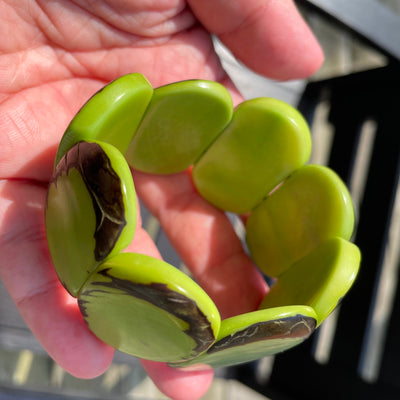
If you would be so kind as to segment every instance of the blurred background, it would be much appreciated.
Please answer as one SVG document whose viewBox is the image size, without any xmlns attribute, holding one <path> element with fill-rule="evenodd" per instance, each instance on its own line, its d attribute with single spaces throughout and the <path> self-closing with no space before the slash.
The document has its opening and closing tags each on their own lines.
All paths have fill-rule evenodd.
<svg viewBox="0 0 400 400">
<path fill-rule="evenodd" d="M 309 340 L 302 345 L 283 354 L 240 366 L 217 370 L 214 384 L 204 399 L 294 400 L 305 399 L 400 399 L 400 297 L 398 278 L 400 254 L 400 132 L 398 115 L 400 106 L 400 0 L 301 0 L 297 4 L 322 45 L 326 59 L 322 68 L 311 79 L 281 83 L 268 80 L 246 69 L 215 39 L 215 47 L 226 69 L 245 97 L 276 97 L 300 109 L 310 124 L 313 137 L 312 162 L 331 166 L 342 178 L 350 189 L 356 207 L 357 227 L 353 239 L 361 249 L 363 258 L 360 274 L 354 287 L 341 305 Z M 94 380 L 79 380 L 67 374 L 50 359 L 26 327 L 0 280 L 0 399 L 135 399 L 152 400 L 165 399 L 148 378 L 136 359 L 117 352 L 114 362 L 105 374 Z M 185 269 L 155 219 L 143 208 L 146 228 L 157 243 L 166 261 Z M 239 225 L 235 225 L 239 236 L 243 233 Z"/>
</svg>

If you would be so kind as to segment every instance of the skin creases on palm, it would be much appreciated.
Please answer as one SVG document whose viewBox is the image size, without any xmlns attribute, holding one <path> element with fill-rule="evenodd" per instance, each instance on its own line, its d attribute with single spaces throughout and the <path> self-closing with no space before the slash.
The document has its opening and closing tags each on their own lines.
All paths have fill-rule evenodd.
<svg viewBox="0 0 400 400">
<path fill-rule="evenodd" d="M 230 95 L 222 85 L 210 81 L 196 80 L 179 82 L 153 89 L 142 74 L 128 74 L 110 83 L 88 100 L 69 125 L 58 148 L 53 178 L 48 191 L 46 213 L 46 229 L 50 252 L 59 278 L 67 290 L 78 299 L 80 309 L 89 327 L 100 339 L 119 350 L 146 359 L 166 362 L 177 367 L 200 363 L 216 367 L 242 363 L 291 348 L 306 339 L 332 311 L 354 283 L 359 267 L 360 251 L 350 240 L 354 226 L 354 213 L 350 195 L 340 178 L 327 167 L 307 164 L 311 150 L 311 138 L 307 124 L 297 110 L 282 102 L 271 98 L 261 98 L 245 101 L 234 109 Z M 277 279 L 257 310 L 222 320 L 215 304 L 199 285 L 181 271 L 165 262 L 145 255 L 122 252 L 134 237 L 136 222 L 136 196 L 130 168 L 153 174 L 171 174 L 191 168 L 194 185 L 201 196 L 219 209 L 247 216 L 246 240 L 252 258 L 262 272 Z"/>
</svg>

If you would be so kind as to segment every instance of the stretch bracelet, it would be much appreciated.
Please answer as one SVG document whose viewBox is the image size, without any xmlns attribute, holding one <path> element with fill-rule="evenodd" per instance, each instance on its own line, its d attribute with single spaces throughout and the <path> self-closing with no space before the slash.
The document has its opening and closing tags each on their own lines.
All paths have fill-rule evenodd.
<svg viewBox="0 0 400 400">
<path fill-rule="evenodd" d="M 350 240 L 354 227 L 354 213 L 350 194 L 341 179 L 327 167 L 307 164 L 311 150 L 311 137 L 307 124 L 299 112 L 283 102 L 268 97 L 245 101 L 234 109 L 228 90 L 216 82 L 200 80 L 182 81 L 154 89 L 142 74 L 128 74 L 110 83 L 88 100 L 70 123 L 59 145 L 53 177 L 48 190 L 46 210 L 46 230 L 50 253 L 59 279 L 71 295 L 76 297 L 82 314 L 92 332 L 104 342 L 121 351 L 145 359 L 166 362 L 173 366 L 182 367 L 199 363 L 217 367 L 247 362 L 291 348 L 308 338 L 337 305 L 353 284 L 360 264 L 360 251 Z M 250 255 L 260 270 L 275 281 L 258 310 L 222 320 L 213 301 L 194 280 L 170 264 L 146 255 L 122 252 L 133 240 L 136 224 L 136 196 L 130 168 L 153 174 L 171 174 L 191 168 L 194 185 L 201 196 L 219 209 L 247 216 L 246 241 Z"/>
</svg>

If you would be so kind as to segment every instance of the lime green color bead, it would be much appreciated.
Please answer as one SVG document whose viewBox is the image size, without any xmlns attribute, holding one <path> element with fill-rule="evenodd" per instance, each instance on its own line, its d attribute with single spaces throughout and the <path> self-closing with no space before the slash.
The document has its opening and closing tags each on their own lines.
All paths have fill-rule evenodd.
<svg viewBox="0 0 400 400">
<path fill-rule="evenodd" d="M 77 295 L 83 284 L 97 264 L 94 257 L 95 241 L 93 234 L 96 228 L 96 219 L 92 204 L 92 199 L 80 174 L 77 170 L 73 169 L 67 174 L 61 175 L 57 180 L 57 186 L 54 182 L 49 186 L 48 197 L 48 204 L 46 214 L 46 229 L 49 248 L 55 269 L 60 280 L 67 289 L 73 296 Z"/>
<path fill-rule="evenodd" d="M 90 98 L 73 119 L 69 125 L 59 145 L 56 157 L 55 165 L 57 165 L 67 150 L 80 141 L 91 141 L 95 140 L 110 143 L 120 150 L 122 154 L 125 152 L 131 139 L 134 135 L 153 94 L 153 88 L 144 76 L 137 73 L 126 75 L 110 83 Z"/>
<path fill-rule="evenodd" d="M 61 161 L 58 165 L 48 191 L 46 213 L 46 229 L 49 248 L 55 269 L 62 283 L 73 296 L 77 296 L 83 284 L 104 258 L 118 253 L 128 246 L 132 240 L 136 225 L 136 198 L 134 186 L 129 167 L 121 153 L 111 145 L 104 143 L 91 143 L 85 142 L 74 146 Z M 102 193 L 94 191 L 96 187 L 101 189 Z M 117 203 L 121 209 L 116 209 Z M 98 211 L 96 216 L 96 207 Z"/>
<path fill-rule="evenodd" d="M 311 148 L 311 138 L 307 124 L 299 112 L 289 105 L 276 99 L 266 98 L 260 98 L 243 102 L 237 108 L 229 125 L 202 157 L 198 160 L 193 169 L 193 178 L 197 189 L 202 196 L 216 206 L 224 210 L 242 214 L 249 212 L 276 186 L 296 169 L 305 164 L 310 156 Z"/>
<path fill-rule="evenodd" d="M 342 180 L 330 168 L 314 165 L 307 165 L 297 170 L 258 206 L 253 210 L 248 219 L 246 227 L 247 242 L 252 256 L 256 264 L 269 276 L 276 277 L 289 268 L 294 263 L 309 253 L 323 241 L 336 236 L 349 240 L 352 234 L 354 226 L 354 212 L 350 195 Z"/>
<path fill-rule="evenodd" d="M 266 308 L 303 304 L 311 307 L 316 311 L 318 326 L 331 313 L 353 284 L 358 272 L 361 258 L 360 252 L 357 246 L 341 238 L 333 238 L 324 242 L 306 256 L 298 261 L 288 270 L 280 276 L 262 302 L 261 307 Z"/>
<path fill-rule="evenodd" d="M 227 90 L 221 85 L 215 82 L 195 80 L 180 82 L 160 87 L 155 89 L 151 102 L 141 123 L 126 153 L 127 162 L 134 168 L 144 172 L 159 174 L 170 174 L 185 170 L 192 165 L 215 139 L 229 122 L 233 111 L 232 100 Z"/>
<path fill-rule="evenodd" d="M 222 321 L 220 331 L 213 346 L 200 356 L 188 362 L 172 365 L 178 367 L 182 367 L 194 364 L 206 364 L 215 368 L 220 367 L 239 364 L 251 361 L 287 350 L 301 343 L 313 333 L 316 323 L 316 315 L 312 308 L 304 306 L 293 306 L 289 307 L 278 307 L 266 310 L 261 310 L 236 316 Z"/>
<path fill-rule="evenodd" d="M 178 361 L 190 359 L 207 349 L 214 341 L 220 326 L 220 318 L 217 308 L 205 292 L 190 278 L 172 266 L 160 260 L 140 254 L 122 253 L 104 262 L 86 283 L 79 296 L 79 305 L 90 328 L 99 338 L 115 348 L 132 355 L 156 361 Z"/>
</svg>

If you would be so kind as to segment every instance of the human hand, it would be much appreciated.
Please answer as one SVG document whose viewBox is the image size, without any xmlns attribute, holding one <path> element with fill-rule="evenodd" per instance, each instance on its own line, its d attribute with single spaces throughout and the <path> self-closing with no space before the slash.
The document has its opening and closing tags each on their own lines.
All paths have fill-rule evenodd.
<svg viewBox="0 0 400 400">
<path fill-rule="evenodd" d="M 75 301 L 67 294 L 57 279 L 49 256 L 44 228 L 44 209 L 47 186 L 51 177 L 55 153 L 62 134 L 79 107 L 98 89 L 112 79 L 130 72 L 142 72 L 154 87 L 174 81 L 192 78 L 199 78 L 219 81 L 228 87 L 236 104 L 242 100 L 221 67 L 212 47 L 209 32 L 217 34 L 244 63 L 258 72 L 276 79 L 300 78 L 311 74 L 323 61 L 320 49 L 290 1 L 243 1 L 231 3 L 220 1 L 140 1 L 91 2 L 82 0 L 50 2 L 6 1 L 0 5 L 0 14 L 3 20 L 0 31 L 7 40 L 0 43 L 0 201 L 0 275 L 26 322 L 47 351 L 66 370 L 78 377 L 91 378 L 103 373 L 112 360 L 113 350 L 92 335 L 85 324 Z M 254 310 L 267 290 L 264 281 L 245 254 L 225 215 L 209 205 L 193 191 L 189 173 L 182 173 L 164 177 L 147 175 L 135 172 L 134 177 L 137 192 L 146 205 L 158 218 L 173 244 L 198 281 L 214 300 L 223 317 Z M 159 363 L 143 361 L 144 367 L 159 388 L 173 399 L 201 397 L 212 381 L 212 371 L 178 371 Z M 142 229 L 137 229 L 134 241 L 128 250 L 160 257 L 154 244 Z M 230 293 L 236 293 L 235 302 L 231 301 Z"/>
</svg>

